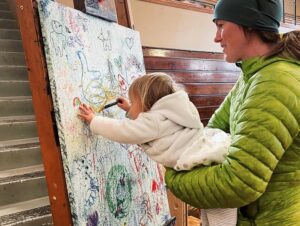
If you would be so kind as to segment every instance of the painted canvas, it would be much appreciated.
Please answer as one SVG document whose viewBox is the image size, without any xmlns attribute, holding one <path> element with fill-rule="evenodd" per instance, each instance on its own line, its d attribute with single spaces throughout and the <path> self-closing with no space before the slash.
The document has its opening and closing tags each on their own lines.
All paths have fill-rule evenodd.
<svg viewBox="0 0 300 226">
<path fill-rule="evenodd" d="M 129 29 L 82 13 L 49 0 L 38 0 L 39 13 L 51 89 L 62 154 L 68 192 L 74 225 L 87 226 L 126 226 L 137 226 L 141 225 L 158 226 L 162 225 L 170 216 L 162 170 L 160 166 L 148 158 L 138 146 L 121 144 L 113 142 L 91 134 L 87 125 L 82 122 L 77 116 L 79 103 L 86 103 L 98 111 L 106 104 L 112 102 L 120 95 L 125 96 L 132 80 L 138 76 L 145 73 L 142 50 L 138 32 Z M 126 117 L 123 111 L 115 106 L 98 113 L 109 117 L 118 118 Z"/>
<path fill-rule="evenodd" d="M 73 0 L 74 4 L 74 8 L 82 11 L 86 13 L 111 21 L 116 22 L 117 20 L 116 8 L 114 0 Z"/>
</svg>

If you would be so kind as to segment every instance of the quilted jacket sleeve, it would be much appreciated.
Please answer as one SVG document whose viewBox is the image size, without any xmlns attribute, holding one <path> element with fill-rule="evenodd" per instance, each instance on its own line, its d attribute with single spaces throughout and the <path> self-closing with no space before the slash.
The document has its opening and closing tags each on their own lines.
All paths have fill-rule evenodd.
<svg viewBox="0 0 300 226">
<path fill-rule="evenodd" d="M 225 132 L 229 133 L 229 117 L 230 113 L 229 113 L 231 98 L 232 90 L 226 97 L 225 99 L 220 106 L 215 112 L 212 116 L 207 125 L 207 127 L 214 128 L 218 128 L 224 131 Z"/>
<path fill-rule="evenodd" d="M 238 112 L 229 112 L 235 115 L 233 122 L 232 142 L 229 148 L 229 154 L 222 164 L 211 166 L 202 166 L 186 172 L 185 171 L 177 172 L 171 169 L 167 169 L 165 177 L 168 188 L 178 197 L 184 201 L 198 208 L 219 208 L 240 207 L 248 204 L 259 198 L 264 192 L 269 182 L 275 168 L 278 162 L 289 147 L 299 132 L 300 112 L 299 90 L 300 84 L 294 77 L 287 73 L 272 73 L 262 76 L 257 76 L 252 80 L 247 88 L 246 96 L 238 108 Z M 228 128 L 229 98 L 227 98 L 210 123 L 211 126 L 226 129 Z"/>
</svg>

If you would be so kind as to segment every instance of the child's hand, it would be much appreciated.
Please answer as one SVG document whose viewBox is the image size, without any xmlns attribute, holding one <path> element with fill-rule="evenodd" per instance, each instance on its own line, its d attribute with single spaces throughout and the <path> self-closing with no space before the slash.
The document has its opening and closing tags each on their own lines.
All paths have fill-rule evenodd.
<svg viewBox="0 0 300 226">
<path fill-rule="evenodd" d="M 118 99 L 117 97 L 118 104 L 116 105 L 125 111 L 128 112 L 130 108 L 130 104 L 128 100 L 127 99 L 123 97 L 119 97 Z"/>
<path fill-rule="evenodd" d="M 95 112 L 94 111 L 91 107 L 86 105 L 87 104 L 80 104 L 79 109 L 80 113 L 79 111 L 78 115 L 81 119 L 85 121 L 89 124 L 90 124 L 90 123 L 95 116 Z"/>
</svg>

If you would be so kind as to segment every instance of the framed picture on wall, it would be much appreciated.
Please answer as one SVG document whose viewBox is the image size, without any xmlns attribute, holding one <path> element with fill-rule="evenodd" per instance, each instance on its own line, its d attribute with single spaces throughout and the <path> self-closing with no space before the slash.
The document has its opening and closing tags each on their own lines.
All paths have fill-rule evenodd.
<svg viewBox="0 0 300 226">
<path fill-rule="evenodd" d="M 74 4 L 74 8 L 83 12 L 109 21 L 116 22 L 117 22 L 117 17 L 115 4 L 114 0 L 73 0 Z"/>
</svg>

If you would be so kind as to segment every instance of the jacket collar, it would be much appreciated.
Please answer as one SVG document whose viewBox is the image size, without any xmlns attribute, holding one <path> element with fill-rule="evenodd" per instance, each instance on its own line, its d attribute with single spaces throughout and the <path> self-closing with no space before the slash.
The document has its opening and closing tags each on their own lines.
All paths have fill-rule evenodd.
<svg viewBox="0 0 300 226">
<path fill-rule="evenodd" d="M 293 59 L 288 59 L 277 57 L 266 58 L 262 57 L 253 57 L 238 63 L 236 65 L 241 68 L 241 69 L 243 73 L 243 77 L 245 80 L 249 80 L 253 75 L 263 68 L 269 65 L 279 61 L 284 61 L 299 64 L 300 66 L 300 62 Z"/>
</svg>

